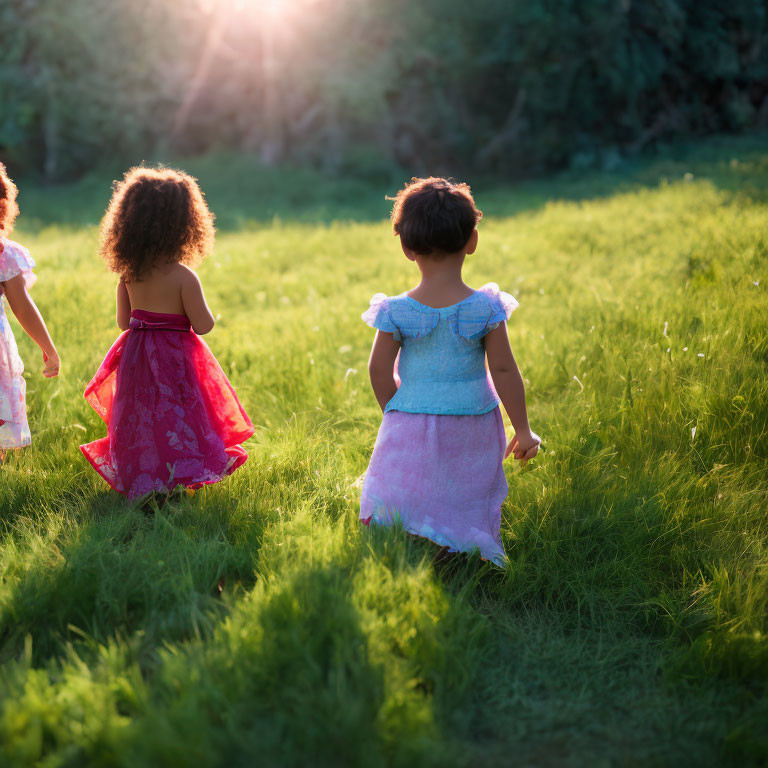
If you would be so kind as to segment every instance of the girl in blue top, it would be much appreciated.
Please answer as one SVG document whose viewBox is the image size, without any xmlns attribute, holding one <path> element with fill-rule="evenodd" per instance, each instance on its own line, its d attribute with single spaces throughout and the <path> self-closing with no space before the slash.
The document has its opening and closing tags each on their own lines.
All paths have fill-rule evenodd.
<svg viewBox="0 0 768 768">
<path fill-rule="evenodd" d="M 360 518 L 365 523 L 389 524 L 399 519 L 408 532 L 425 537 L 453 551 L 479 550 L 482 556 L 502 566 L 506 559 L 500 536 L 501 505 L 509 490 L 501 462 L 511 453 L 524 462 L 536 455 L 540 441 L 528 424 L 523 381 L 509 345 L 505 322 L 519 303 L 492 282 L 475 291 L 461 280 L 465 255 L 474 253 L 479 240 L 476 225 L 482 217 L 466 184 L 453 184 L 443 178 L 415 179 L 397 195 L 391 218 L 406 258 L 417 263 L 422 281 L 408 292 L 392 297 L 377 293 L 362 318 L 377 331 L 368 364 L 373 389 L 384 415 L 363 487 Z M 507 446 L 499 402 L 504 405 L 516 434 Z"/>
</svg>

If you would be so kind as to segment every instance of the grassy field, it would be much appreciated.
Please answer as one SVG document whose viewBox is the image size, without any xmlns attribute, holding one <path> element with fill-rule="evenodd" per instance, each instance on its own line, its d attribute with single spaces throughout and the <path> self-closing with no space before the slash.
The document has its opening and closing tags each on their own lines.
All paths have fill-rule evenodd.
<svg viewBox="0 0 768 768">
<path fill-rule="evenodd" d="M 527 383 L 531 421 L 546 448 L 527 469 L 508 464 L 510 492 L 503 509 L 502 536 L 511 561 L 504 571 L 467 556 L 435 564 L 433 546 L 394 530 L 368 530 L 356 522 L 360 482 L 381 419 L 365 374 L 371 333 L 358 318 L 374 292 L 398 293 L 414 284 L 414 272 L 388 231 L 383 188 L 360 193 L 360 222 L 331 220 L 354 215 L 354 200 L 335 210 L 334 201 L 356 191 L 349 183 L 314 188 L 290 222 L 291 195 L 276 208 L 267 188 L 210 181 L 214 170 L 197 167 L 222 226 L 214 254 L 199 269 L 218 324 L 208 341 L 257 426 L 245 467 L 227 480 L 148 515 L 107 490 L 76 448 L 106 431 L 81 393 L 114 338 L 114 280 L 98 261 L 95 222 L 109 192 L 92 181 L 71 190 L 21 189 L 18 239 L 28 245 L 39 264 L 35 295 L 63 355 L 63 377 L 44 381 L 36 349 L 17 333 L 26 366 L 33 445 L 0 469 L 0 764 L 4 766 L 453 766 L 766 765 L 768 746 L 768 151 L 756 141 L 729 141 L 611 173 L 476 190 L 485 212 L 479 249 L 466 266 L 470 285 L 494 280 L 521 301 L 508 330 Z"/>
</svg>

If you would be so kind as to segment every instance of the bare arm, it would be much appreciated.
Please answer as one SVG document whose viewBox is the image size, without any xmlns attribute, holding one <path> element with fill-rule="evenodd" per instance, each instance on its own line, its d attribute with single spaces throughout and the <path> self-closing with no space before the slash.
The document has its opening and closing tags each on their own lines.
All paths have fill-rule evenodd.
<svg viewBox="0 0 768 768">
<path fill-rule="evenodd" d="M 214 318 L 205 300 L 201 284 L 196 274 L 190 270 L 187 270 L 182 283 L 181 295 L 185 313 L 190 320 L 193 330 L 200 335 L 206 334 L 213 329 L 215 322 Z"/>
<path fill-rule="evenodd" d="M 118 285 L 117 289 L 116 312 L 116 318 L 118 327 L 122 330 L 126 330 L 129 328 L 131 311 L 130 299 L 125 282 L 121 280 Z"/>
<path fill-rule="evenodd" d="M 11 310 L 24 330 L 42 350 L 45 366 L 43 372 L 46 377 L 53 377 L 58 375 L 60 362 L 57 352 L 44 321 L 39 311 L 27 290 L 24 275 L 17 275 L 2 284 Z"/>
<path fill-rule="evenodd" d="M 394 366 L 400 347 L 400 342 L 394 339 L 393 333 L 377 331 L 369 360 L 368 368 L 370 379 L 374 393 L 382 411 L 397 391 L 397 386 L 394 375 Z"/>
<path fill-rule="evenodd" d="M 525 389 L 523 380 L 509 344 L 506 323 L 502 323 L 484 337 L 484 341 L 488 364 L 495 388 L 515 430 L 515 436 L 508 446 L 505 456 L 514 451 L 515 458 L 525 460 L 535 457 L 541 439 L 531 431 L 528 419 L 525 397 Z"/>
</svg>

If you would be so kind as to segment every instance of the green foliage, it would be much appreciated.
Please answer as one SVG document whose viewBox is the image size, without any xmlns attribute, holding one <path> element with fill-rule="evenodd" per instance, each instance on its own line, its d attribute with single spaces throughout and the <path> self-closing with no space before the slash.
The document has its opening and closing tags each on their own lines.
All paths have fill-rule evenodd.
<svg viewBox="0 0 768 768">
<path fill-rule="evenodd" d="M 544 451 L 529 467 L 507 466 L 510 494 L 503 508 L 502 536 L 511 561 L 505 571 L 464 556 L 433 563 L 434 547 L 397 529 L 367 529 L 356 522 L 358 488 L 381 418 L 364 374 L 371 334 L 358 318 L 374 291 L 400 292 L 415 279 L 384 222 L 277 223 L 224 232 L 200 272 L 219 324 L 208 340 L 258 427 L 246 465 L 226 481 L 148 512 L 111 494 L 78 452 L 77 444 L 103 434 L 104 426 L 81 398 L 85 384 L 114 338 L 114 281 L 99 262 L 93 227 L 26 227 L 23 196 L 19 235 L 40 264 L 35 294 L 63 354 L 63 377 L 49 382 L 36 373 L 42 363 L 28 339 L 16 333 L 27 368 L 33 445 L 0 467 L 0 763 L 5 766 L 456 765 L 677 765 L 764 765 L 768 756 L 768 383 L 765 311 L 768 282 L 768 163 L 750 144 L 735 142 L 640 168 L 622 180 L 602 175 L 477 193 L 485 211 L 479 250 L 466 264 L 470 284 L 496 280 L 522 302 L 510 324 L 510 337 L 527 382 L 532 424 L 544 438 Z M 259 208 L 263 193 L 254 185 L 241 210 Z"/>
<path fill-rule="evenodd" d="M 460 0 L 285 0 L 281 3 L 227 0 L 168 3 L 164 0 L 11 0 L 0 8 L 0 25 L 8 40 L 0 67 L 0 150 L 16 167 L 40 170 L 50 180 L 70 178 L 106 161 L 128 163 L 156 159 L 168 150 L 190 154 L 224 148 L 256 153 L 264 162 L 311 164 L 330 174 L 382 175 L 395 164 L 420 173 L 482 171 L 517 175 L 554 167 L 613 167 L 648 144 L 683 136 L 768 126 L 768 14 L 763 0 L 662 0 L 653 3 L 628 0 L 482 0 L 469 4 Z"/>
<path fill-rule="evenodd" d="M 171 127 L 167 108 L 180 84 L 174 80 L 166 52 L 167 40 L 178 34 L 178 20 L 163 0 L 96 3 L 61 0 L 4 3 L 0 11 L 0 24 L 9 43 L 0 66 L 0 101 L 4 108 L 0 124 L 0 145 L 12 161 L 42 170 L 48 179 L 66 178 L 89 169 L 95 162 L 150 153 Z"/>
</svg>

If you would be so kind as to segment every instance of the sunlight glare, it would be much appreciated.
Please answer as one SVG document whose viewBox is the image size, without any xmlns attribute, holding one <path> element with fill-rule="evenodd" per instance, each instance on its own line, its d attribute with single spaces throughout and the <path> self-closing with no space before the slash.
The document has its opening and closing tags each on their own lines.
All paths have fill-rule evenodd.
<svg viewBox="0 0 768 768">
<path fill-rule="evenodd" d="M 239 9 L 250 10 L 255 12 L 260 11 L 271 17 L 282 16 L 290 13 L 293 6 L 297 6 L 297 0 L 236 0 L 235 7 Z"/>
</svg>

